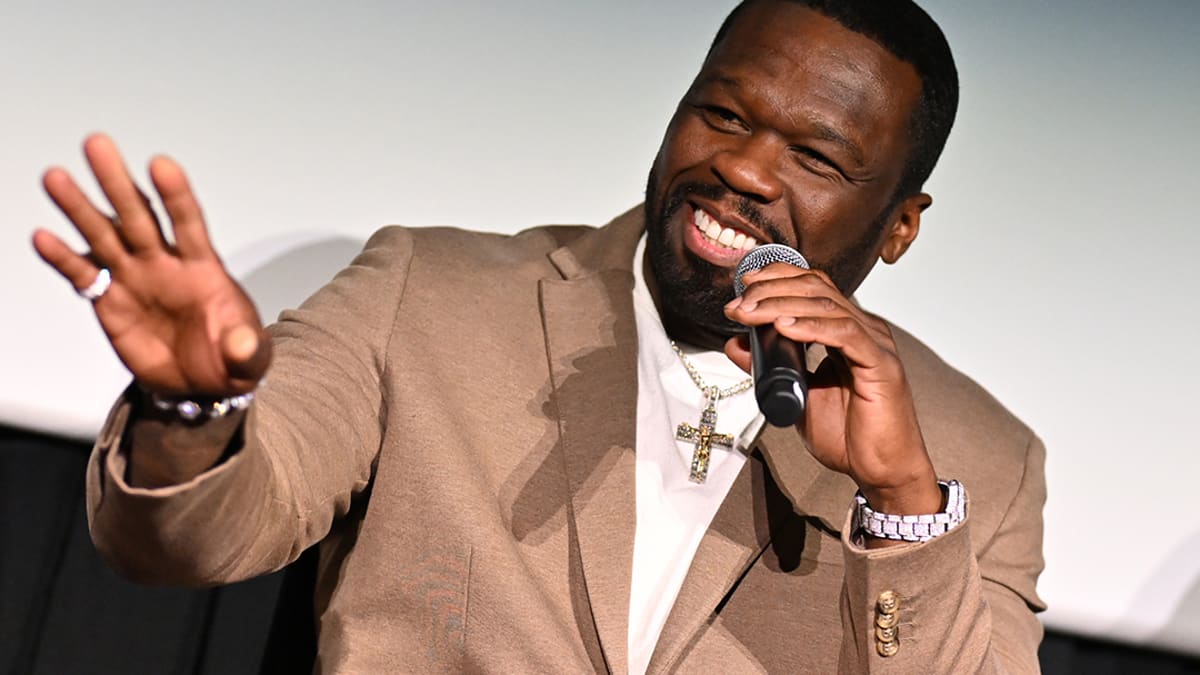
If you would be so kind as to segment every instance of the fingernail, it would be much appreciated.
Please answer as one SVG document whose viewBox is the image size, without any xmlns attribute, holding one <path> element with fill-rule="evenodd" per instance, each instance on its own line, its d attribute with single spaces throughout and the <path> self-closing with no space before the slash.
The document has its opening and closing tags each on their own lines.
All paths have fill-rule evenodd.
<svg viewBox="0 0 1200 675">
<path fill-rule="evenodd" d="M 753 311 L 757 307 L 757 303 L 753 301 L 746 301 L 741 305 L 740 310 L 747 312 Z"/>
<path fill-rule="evenodd" d="M 258 347 L 258 334 L 252 327 L 242 325 L 231 329 L 226 339 L 227 343 L 226 347 L 228 355 L 239 361 L 246 361 L 254 355 Z"/>
<path fill-rule="evenodd" d="M 776 319 L 774 323 L 778 326 L 786 326 L 794 324 L 797 320 L 793 317 L 789 316 L 784 316 Z"/>
<path fill-rule="evenodd" d="M 742 303 L 742 299 L 740 296 L 735 298 L 725 305 L 725 310 L 732 310 L 738 307 Z"/>
</svg>

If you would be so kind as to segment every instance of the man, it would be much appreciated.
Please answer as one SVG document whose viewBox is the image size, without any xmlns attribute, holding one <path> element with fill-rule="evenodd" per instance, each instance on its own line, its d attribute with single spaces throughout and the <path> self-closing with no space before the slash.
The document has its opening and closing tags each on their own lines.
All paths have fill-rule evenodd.
<svg viewBox="0 0 1200 675">
<path fill-rule="evenodd" d="M 673 118 L 651 172 L 645 205 L 602 228 L 542 227 L 507 238 L 452 230 L 381 229 L 354 263 L 306 303 L 264 332 L 251 302 L 223 270 L 179 165 L 157 157 L 149 173 L 174 227 L 176 247 L 168 247 L 108 138 L 89 138 L 84 152 L 117 216 L 104 216 L 60 169 L 46 172 L 46 190 L 91 244 L 90 256 L 77 255 L 46 231 L 34 236 L 39 253 L 91 300 L 112 345 L 136 378 L 102 430 L 89 471 L 89 513 L 97 545 L 119 570 L 148 582 L 224 583 L 279 568 L 321 541 L 319 667 L 337 672 L 755 672 L 1029 672 L 1037 668 L 1043 452 L 1038 439 L 984 392 L 913 339 L 847 299 L 878 259 L 896 262 L 915 238 L 930 197 L 920 191 L 952 125 L 958 90 L 952 60 L 937 25 L 910 3 L 753 0 L 734 9 Z M 784 337 L 810 345 L 809 404 L 796 428 L 764 428 L 739 368 L 749 368 L 744 325 L 773 325 Z M 747 277 L 744 296 L 733 300 L 731 270 L 746 250 L 769 241 L 801 249 L 817 272 L 776 264 Z"/>
</svg>

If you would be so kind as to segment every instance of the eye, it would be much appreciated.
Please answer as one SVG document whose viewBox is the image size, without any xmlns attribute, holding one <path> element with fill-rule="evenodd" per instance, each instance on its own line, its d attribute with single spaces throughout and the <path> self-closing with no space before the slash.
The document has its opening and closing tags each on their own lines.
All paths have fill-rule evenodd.
<svg viewBox="0 0 1200 675">
<path fill-rule="evenodd" d="M 735 112 L 721 106 L 710 105 L 706 106 L 698 106 L 703 119 L 710 127 L 718 131 L 733 133 L 746 131 L 749 127 Z"/>
<path fill-rule="evenodd" d="M 791 149 L 797 156 L 800 163 L 806 166 L 813 167 L 842 174 L 841 168 L 837 164 L 824 154 L 812 148 L 803 146 L 795 146 Z"/>
</svg>

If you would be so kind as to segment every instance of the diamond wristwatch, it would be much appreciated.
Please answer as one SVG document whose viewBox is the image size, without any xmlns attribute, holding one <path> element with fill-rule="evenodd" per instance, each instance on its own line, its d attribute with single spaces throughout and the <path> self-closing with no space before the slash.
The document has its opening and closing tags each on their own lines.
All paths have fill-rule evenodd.
<svg viewBox="0 0 1200 675">
<path fill-rule="evenodd" d="M 934 514 L 901 516 L 876 512 L 870 508 L 861 493 L 856 493 L 852 527 L 854 534 L 863 534 L 878 538 L 911 542 L 924 542 L 950 531 L 966 518 L 967 497 L 965 490 L 957 480 L 938 481 L 946 498 L 946 507 L 942 512 Z"/>
</svg>

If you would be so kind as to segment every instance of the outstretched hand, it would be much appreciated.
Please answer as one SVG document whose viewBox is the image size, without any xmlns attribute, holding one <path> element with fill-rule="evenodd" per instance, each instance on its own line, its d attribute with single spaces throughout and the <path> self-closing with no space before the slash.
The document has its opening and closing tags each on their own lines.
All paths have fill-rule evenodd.
<svg viewBox="0 0 1200 675">
<path fill-rule="evenodd" d="M 175 245 L 168 244 L 146 196 L 134 184 L 113 141 L 97 133 L 83 143 L 86 160 L 116 215 L 110 216 L 93 204 L 64 169 L 51 167 L 42 179 L 48 195 L 86 240 L 91 249 L 86 255 L 71 250 L 60 238 L 45 229 L 34 232 L 33 243 L 39 255 L 80 291 L 89 287 L 104 268 L 110 270 L 112 282 L 107 291 L 93 303 L 96 315 L 115 351 L 142 387 L 164 395 L 232 396 L 252 390 L 265 373 L 270 360 L 270 345 L 252 301 L 225 269 L 209 239 L 202 213 L 180 165 L 165 157 L 156 157 L 150 162 L 149 176 L 171 222 Z"/>
<path fill-rule="evenodd" d="M 809 379 L 808 405 L 798 426 L 815 458 L 828 468 L 851 476 L 874 509 L 888 513 L 903 514 L 935 513 L 941 509 L 941 492 L 918 425 L 912 395 L 889 328 L 883 321 L 865 313 L 846 298 L 824 273 L 779 263 L 746 275 L 746 293 L 726 307 L 726 316 L 745 325 L 774 325 L 782 336 L 801 343 L 826 345 L 830 355 Z M 729 340 L 725 353 L 743 369 L 750 370 L 750 354 L 744 337 Z"/>
</svg>

